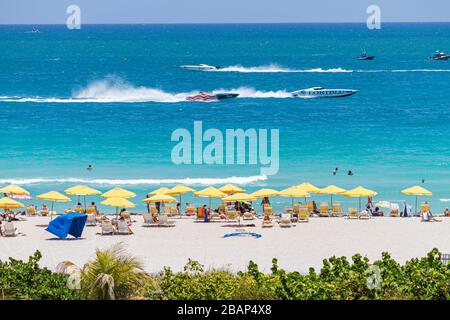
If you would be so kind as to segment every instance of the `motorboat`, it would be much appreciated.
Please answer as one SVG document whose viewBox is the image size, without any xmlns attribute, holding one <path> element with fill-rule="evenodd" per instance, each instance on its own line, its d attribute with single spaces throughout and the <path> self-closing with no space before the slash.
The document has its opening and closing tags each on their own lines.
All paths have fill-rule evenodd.
<svg viewBox="0 0 450 320">
<path fill-rule="evenodd" d="M 442 51 L 437 50 L 433 56 L 429 58 L 432 60 L 446 60 L 450 59 L 450 55 L 447 55 Z"/>
<path fill-rule="evenodd" d="M 197 65 L 184 65 L 180 66 L 180 68 L 189 70 L 204 71 L 209 71 L 218 70 L 221 68 L 218 66 L 213 66 L 204 64 L 201 64 Z"/>
<path fill-rule="evenodd" d="M 230 99 L 238 97 L 240 95 L 237 93 L 221 93 L 213 94 L 202 92 L 198 94 L 193 96 L 186 97 L 187 102 L 188 101 L 200 101 L 205 102 L 214 101 L 218 101 Z"/>
<path fill-rule="evenodd" d="M 358 92 L 358 90 L 348 89 L 326 89 L 322 87 L 311 87 L 313 88 L 303 89 L 292 92 L 292 96 L 294 97 L 303 98 L 330 98 L 345 97 L 350 96 Z"/>
<path fill-rule="evenodd" d="M 361 54 L 357 59 L 358 60 L 372 60 L 376 57 L 375 56 L 369 55 L 367 53 L 364 49 Z"/>
</svg>

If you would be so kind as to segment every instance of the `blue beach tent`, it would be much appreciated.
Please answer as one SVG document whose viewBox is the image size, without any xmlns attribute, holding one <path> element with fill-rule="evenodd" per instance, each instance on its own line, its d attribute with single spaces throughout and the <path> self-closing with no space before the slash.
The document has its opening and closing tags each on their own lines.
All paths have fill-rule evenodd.
<svg viewBox="0 0 450 320">
<path fill-rule="evenodd" d="M 65 239 L 67 236 L 69 234 L 76 238 L 81 237 L 82 232 L 84 228 L 86 220 L 88 215 L 76 212 L 74 213 L 66 214 L 59 216 L 55 219 L 50 222 L 46 230 L 47 231 L 57 236 L 62 239 Z"/>
</svg>

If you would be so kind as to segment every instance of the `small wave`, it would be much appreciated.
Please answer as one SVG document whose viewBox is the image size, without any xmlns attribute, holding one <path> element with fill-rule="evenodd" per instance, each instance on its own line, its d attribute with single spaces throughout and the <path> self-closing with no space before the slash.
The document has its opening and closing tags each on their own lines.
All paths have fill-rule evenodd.
<svg viewBox="0 0 450 320">
<path fill-rule="evenodd" d="M 198 185 L 213 185 L 229 183 L 244 185 L 266 180 L 267 180 L 267 175 L 260 175 L 258 176 L 236 177 L 236 176 L 221 178 L 196 178 L 152 179 L 95 179 L 73 178 L 22 178 L 0 179 L 0 184 L 4 184 L 9 183 L 23 185 L 43 184 L 60 183 L 78 183 L 98 185 L 110 185 L 114 186 L 121 185 L 156 185 L 175 184 Z"/>
<path fill-rule="evenodd" d="M 438 199 L 442 202 L 450 202 L 450 199 L 446 198 L 442 198 L 444 199 Z"/>
</svg>

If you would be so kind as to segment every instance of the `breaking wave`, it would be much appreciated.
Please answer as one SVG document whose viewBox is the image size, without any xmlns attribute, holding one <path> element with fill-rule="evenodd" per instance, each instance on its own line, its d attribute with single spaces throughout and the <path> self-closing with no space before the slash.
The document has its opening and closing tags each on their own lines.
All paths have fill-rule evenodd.
<svg viewBox="0 0 450 320">
<path fill-rule="evenodd" d="M 122 185 L 156 185 L 175 184 L 198 185 L 213 185 L 230 183 L 244 185 L 266 180 L 268 179 L 266 175 L 257 175 L 259 176 L 236 177 L 236 176 L 221 178 L 196 178 L 152 179 L 95 179 L 73 178 L 22 178 L 0 179 L 0 184 L 4 184 L 8 183 L 24 185 L 59 183 L 78 183 L 98 185 L 109 185 L 113 186 Z"/>
</svg>

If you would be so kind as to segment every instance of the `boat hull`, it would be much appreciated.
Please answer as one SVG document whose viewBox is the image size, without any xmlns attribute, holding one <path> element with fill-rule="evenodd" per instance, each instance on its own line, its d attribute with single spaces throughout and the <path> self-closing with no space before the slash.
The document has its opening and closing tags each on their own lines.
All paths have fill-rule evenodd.
<svg viewBox="0 0 450 320">
<path fill-rule="evenodd" d="M 293 97 L 298 98 L 336 98 L 347 97 L 355 94 L 359 91 L 358 90 L 346 89 L 326 89 L 322 90 L 300 90 L 292 93 Z"/>
</svg>

